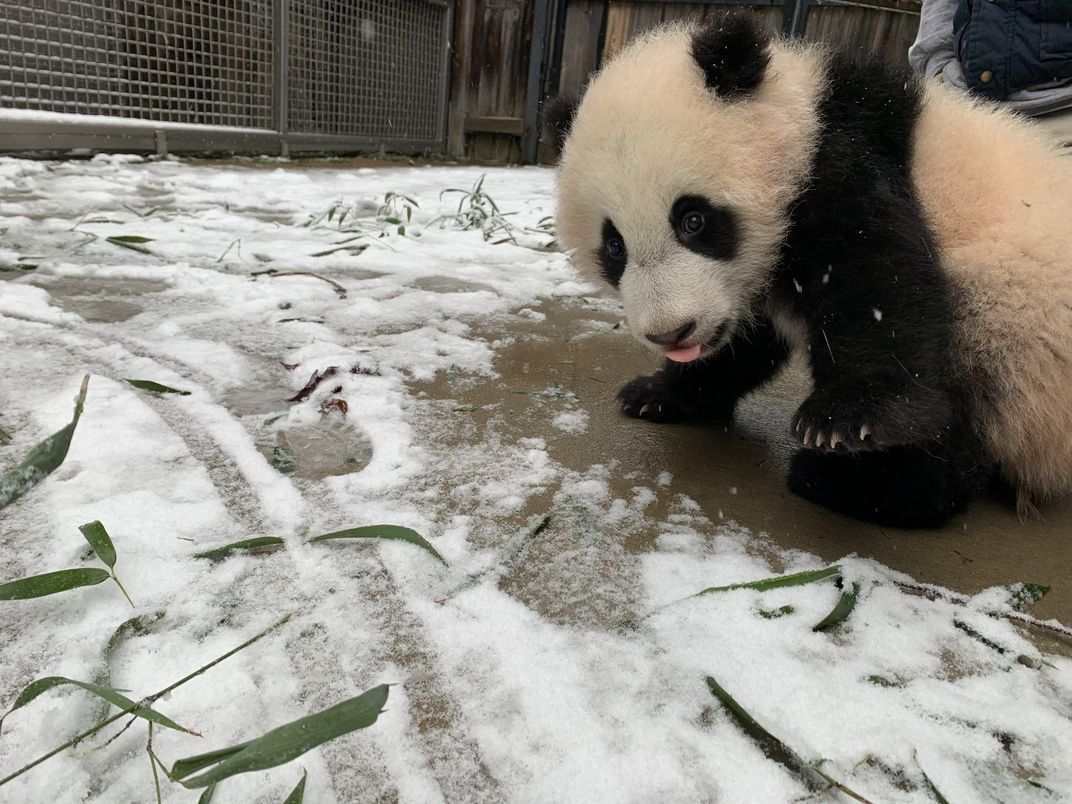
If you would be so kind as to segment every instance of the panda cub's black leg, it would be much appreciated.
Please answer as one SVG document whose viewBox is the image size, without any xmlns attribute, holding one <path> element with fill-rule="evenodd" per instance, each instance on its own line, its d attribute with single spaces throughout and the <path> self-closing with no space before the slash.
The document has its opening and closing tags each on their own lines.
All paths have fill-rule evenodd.
<svg viewBox="0 0 1072 804">
<path fill-rule="evenodd" d="M 985 475 L 978 465 L 952 460 L 938 444 L 896 448 L 885 451 L 853 454 L 831 454 L 805 449 L 798 452 L 791 461 L 788 483 L 791 491 L 803 498 L 835 511 L 886 526 L 906 528 L 936 528 L 945 524 L 950 517 L 962 510 L 985 482 Z"/>
<path fill-rule="evenodd" d="M 741 396 L 761 386 L 777 373 L 788 357 L 788 348 L 769 321 L 764 320 L 736 336 L 716 354 L 705 359 L 683 364 L 667 360 L 664 369 L 651 375 L 638 377 L 623 386 L 617 397 L 625 413 L 629 416 L 655 422 L 671 422 L 689 420 L 726 420 L 731 418 L 737 401 Z"/>
</svg>

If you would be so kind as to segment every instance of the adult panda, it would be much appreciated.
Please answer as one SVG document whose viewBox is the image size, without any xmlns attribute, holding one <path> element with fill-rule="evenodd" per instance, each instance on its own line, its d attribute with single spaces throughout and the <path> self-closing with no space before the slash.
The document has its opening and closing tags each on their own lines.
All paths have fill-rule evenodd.
<svg viewBox="0 0 1072 804">
<path fill-rule="evenodd" d="M 1072 158 L 1060 156 L 1027 121 L 936 86 L 925 86 L 904 70 L 818 46 L 771 39 L 750 14 L 732 14 L 697 24 L 665 26 L 631 43 L 592 78 L 578 106 L 560 110 L 552 124 L 560 139 L 557 224 L 561 243 L 582 271 L 619 289 L 632 332 L 668 359 L 663 371 L 631 381 L 618 394 L 625 413 L 653 421 L 727 418 L 740 398 L 777 373 L 793 349 L 806 349 L 814 386 L 790 425 L 803 446 L 790 463 L 789 487 L 801 497 L 861 518 L 904 527 L 938 527 L 999 474 L 1016 491 L 1020 511 L 1072 489 Z"/>
</svg>

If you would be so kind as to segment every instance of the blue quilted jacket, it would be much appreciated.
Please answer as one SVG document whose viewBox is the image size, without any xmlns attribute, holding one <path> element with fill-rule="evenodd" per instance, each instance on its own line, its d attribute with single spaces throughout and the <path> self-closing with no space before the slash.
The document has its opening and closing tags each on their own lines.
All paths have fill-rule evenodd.
<svg viewBox="0 0 1072 804">
<path fill-rule="evenodd" d="M 1003 99 L 1016 90 L 1072 79 L 1072 0 L 959 0 L 954 22 L 956 55 L 962 66 L 968 86 L 978 93 L 996 99 Z"/>
</svg>

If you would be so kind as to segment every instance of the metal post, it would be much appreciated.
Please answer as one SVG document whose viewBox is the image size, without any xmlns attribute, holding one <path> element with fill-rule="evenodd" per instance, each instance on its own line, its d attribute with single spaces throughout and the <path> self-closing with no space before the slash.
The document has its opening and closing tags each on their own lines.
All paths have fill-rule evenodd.
<svg viewBox="0 0 1072 804">
<path fill-rule="evenodd" d="M 543 83 L 542 79 L 547 49 L 547 41 L 549 30 L 550 0 L 535 0 L 533 11 L 532 40 L 530 48 L 523 120 L 523 129 L 521 147 L 521 155 L 523 164 L 534 164 L 537 160 L 539 137 L 539 113 L 541 105 Z"/>
<path fill-rule="evenodd" d="M 288 157 L 288 145 L 286 139 L 288 123 L 288 107 L 289 39 L 290 0 L 274 0 L 273 7 L 273 128 L 279 132 L 280 154 Z"/>
</svg>

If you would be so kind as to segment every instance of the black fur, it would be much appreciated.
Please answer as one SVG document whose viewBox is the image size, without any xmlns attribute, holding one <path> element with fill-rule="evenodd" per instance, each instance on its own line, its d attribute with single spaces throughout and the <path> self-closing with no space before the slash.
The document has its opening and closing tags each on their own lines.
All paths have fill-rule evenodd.
<svg viewBox="0 0 1072 804">
<path fill-rule="evenodd" d="M 695 252 L 716 260 L 731 260 L 736 256 L 738 248 L 738 235 L 736 215 L 729 209 L 712 205 L 707 199 L 696 195 L 687 195 L 679 198 L 673 205 L 670 215 L 670 222 L 677 238 L 685 247 Z M 704 222 L 703 228 L 695 234 L 688 233 L 684 227 L 684 219 L 691 213 L 698 213 L 703 216 Z"/>
<path fill-rule="evenodd" d="M 806 448 L 794 458 L 788 483 L 795 493 L 830 508 L 879 523 L 909 527 L 938 527 L 976 495 L 993 469 L 970 427 L 966 390 L 951 373 L 953 293 L 939 263 L 938 249 L 908 177 L 912 138 L 921 103 L 921 86 L 909 73 L 878 62 L 833 53 L 828 68 L 828 86 L 819 108 L 822 129 L 809 183 L 791 208 L 791 223 L 770 290 L 756 305 L 759 313 L 770 303 L 806 326 L 814 390 L 800 408 L 791 426 Z M 632 381 L 619 395 L 626 412 L 636 416 L 647 400 L 658 399 L 661 420 L 731 413 L 736 396 L 762 384 L 784 362 L 785 345 L 773 334 L 750 341 L 750 349 L 727 349 L 703 363 Z M 701 388 L 721 388 L 710 398 Z"/>
<path fill-rule="evenodd" d="M 703 71 L 707 87 L 723 99 L 734 100 L 747 96 L 761 83 L 769 62 L 770 36 L 752 13 L 732 12 L 710 18 L 694 36 L 690 54 Z"/>
<path fill-rule="evenodd" d="M 577 98 L 562 96 L 547 100 L 543 108 L 543 121 L 546 132 L 550 135 L 553 155 L 559 156 L 572 128 L 579 103 Z"/>
<path fill-rule="evenodd" d="M 895 447 L 887 450 L 861 454 L 826 454 L 812 450 L 800 450 L 791 461 L 788 482 L 789 488 L 801 497 L 839 512 L 887 526 L 906 528 L 925 528 L 940 527 L 953 515 L 963 510 L 969 500 L 983 488 L 987 478 L 981 467 L 966 472 L 951 451 L 933 446 Z"/>
<path fill-rule="evenodd" d="M 596 258 L 601 266 L 603 276 L 611 285 L 617 288 L 626 267 L 628 258 L 626 245 L 623 237 L 611 220 L 605 219 L 602 227 L 600 247 L 596 253 Z M 613 253 L 608 247 L 612 240 L 620 241 L 621 249 L 620 255 Z"/>
</svg>

